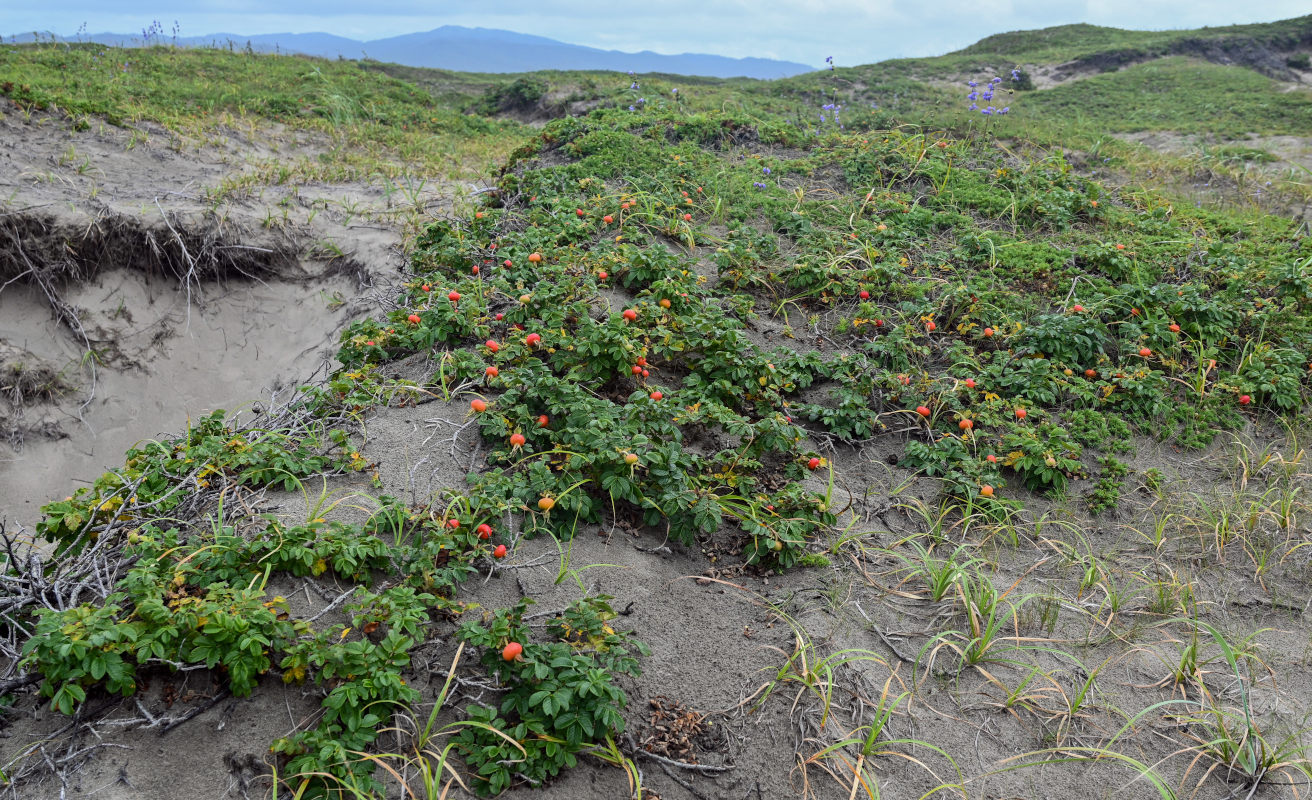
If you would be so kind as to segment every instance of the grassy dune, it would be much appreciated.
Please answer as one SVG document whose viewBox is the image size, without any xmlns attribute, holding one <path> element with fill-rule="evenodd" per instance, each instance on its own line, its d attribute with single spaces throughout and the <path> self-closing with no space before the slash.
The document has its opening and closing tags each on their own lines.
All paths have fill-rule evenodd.
<svg viewBox="0 0 1312 800">
<path fill-rule="evenodd" d="M 270 785 L 295 796 L 381 797 L 403 783 L 414 796 L 438 797 L 455 784 L 481 794 L 559 787 L 573 767 L 620 771 L 632 797 L 643 797 L 658 766 L 680 770 L 661 796 L 717 791 L 728 751 L 640 747 L 631 734 L 666 683 L 642 669 L 699 631 L 628 632 L 620 602 L 589 584 L 614 564 L 569 560 L 584 533 L 644 536 L 645 556 L 671 546 L 708 554 L 701 585 L 749 597 L 791 644 L 768 648 L 765 676 L 726 657 L 705 668 L 742 689 L 738 712 L 779 711 L 769 730 L 798 749 L 763 774 L 779 797 L 802 776 L 817 796 L 976 796 L 984 784 L 1023 794 L 1038 780 L 1082 787 L 1088 767 L 1118 774 L 1143 796 L 1294 796 L 1312 780 L 1307 712 L 1308 477 L 1303 446 L 1312 381 L 1312 257 L 1302 222 L 1261 208 L 1179 203 L 1130 179 L 1112 186 L 1083 174 L 1071 149 L 1107 168 L 1198 171 L 1196 163 L 1093 143 L 1113 132 L 1306 133 L 1312 101 L 1268 76 L 1173 55 L 1013 97 L 1010 115 L 981 117 L 943 84 L 984 55 L 1054 62 L 1115 48 L 1164 49 L 1186 37 L 1077 27 L 995 37 L 952 56 L 836 70 L 774 83 L 569 73 L 503 78 L 219 51 L 118 51 L 86 46 L 0 47 L 6 113 L 62 112 L 73 126 L 157 122 L 185 141 L 248 124 L 278 124 L 334 137 L 329 157 L 290 168 L 291 182 L 334 168 L 386 176 L 496 161 L 495 187 L 421 228 L 404 273 L 377 310 L 343 332 L 336 373 L 247 424 L 214 414 L 175 439 L 143 444 L 92 485 L 47 506 L 36 534 L 56 549 L 46 564 L 5 558 L 9 657 L 55 711 L 71 715 L 174 669 L 208 668 L 226 693 L 259 698 L 277 685 L 305 686 L 321 708 L 304 728 L 269 743 Z M 479 437 L 471 468 L 428 497 L 406 499 L 379 469 L 381 429 L 424 402 L 447 410 L 453 457 L 461 430 Z M 479 575 L 518 575 L 520 553 L 544 546 L 556 586 L 578 587 L 570 604 L 544 612 L 481 593 Z M 461 643 L 444 681 L 421 683 L 415 653 L 438 638 Z M 294 579 L 349 587 L 331 606 L 303 609 L 278 591 Z M 353 518 L 307 488 L 327 474 L 369 495 Z M 1300 43 L 1307 20 L 1196 33 Z M 817 586 L 831 635 L 813 636 L 794 601 Z M 268 492 L 305 492 L 305 519 L 290 522 L 267 511 Z M 37 780 L 30 749 L 7 770 Z M 960 735 L 961 720 L 982 720 L 975 744 Z M 1279 190 L 1294 198 L 1306 188 L 1292 175 Z M 762 618 L 732 619 L 747 638 Z M 558 116 L 538 129 L 512 119 Z"/>
</svg>

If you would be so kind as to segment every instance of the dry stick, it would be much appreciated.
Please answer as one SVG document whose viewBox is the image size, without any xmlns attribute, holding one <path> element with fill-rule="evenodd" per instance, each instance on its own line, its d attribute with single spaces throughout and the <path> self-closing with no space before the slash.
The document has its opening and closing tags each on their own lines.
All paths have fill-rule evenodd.
<svg viewBox="0 0 1312 800">
<path fill-rule="evenodd" d="M 664 767 L 673 767 L 703 774 L 719 774 L 731 771 L 735 768 L 731 766 L 699 765 L 671 759 L 640 749 L 635 752 L 636 756 L 656 761 Z"/>
<path fill-rule="evenodd" d="M 415 477 L 417 470 L 429 460 L 429 456 L 425 456 L 413 465 L 409 471 L 408 484 L 411 491 L 412 502 L 417 503 L 418 496 L 417 491 L 417 485 Z"/>
<path fill-rule="evenodd" d="M 914 659 L 909 657 L 902 653 L 894 643 L 886 636 L 875 622 L 869 617 L 861 606 L 859 601 L 854 601 L 853 604 L 870 626 L 870 627 L 893 653 L 897 658 L 906 663 L 916 663 Z"/>
<path fill-rule="evenodd" d="M 455 450 L 458 445 L 459 436 L 469 426 L 477 424 L 477 418 L 474 418 L 457 428 L 451 439 L 451 445 L 449 449 L 449 455 L 454 461 L 455 457 Z"/>
<path fill-rule="evenodd" d="M 34 672 L 24 676 L 0 683 L 0 698 L 17 689 L 33 684 L 41 680 L 42 676 L 38 673 Z"/>
<path fill-rule="evenodd" d="M 357 591 L 357 587 L 352 587 L 339 595 L 327 606 L 305 622 L 312 623 L 329 613 L 349 597 Z"/>
<path fill-rule="evenodd" d="M 0 284 L 0 292 L 2 292 L 12 284 L 21 280 L 29 275 L 33 274 L 33 269 L 29 268 L 11 278 L 3 284 Z"/>
<path fill-rule="evenodd" d="M 705 774 L 717 774 L 732 771 L 735 767 L 729 766 L 701 765 L 667 758 L 645 750 L 638 746 L 631 733 L 625 732 L 624 737 L 630 750 L 635 758 L 639 756 L 650 759 L 669 767 L 675 767 Z"/>
<path fill-rule="evenodd" d="M 161 719 L 151 714 L 143 705 L 139 697 L 138 698 L 134 698 L 136 707 L 142 714 L 148 722 L 148 727 L 155 727 L 161 724 Z"/>
<path fill-rule="evenodd" d="M 225 689 L 218 693 L 203 704 L 195 707 L 180 717 L 176 718 L 171 721 L 160 731 L 159 736 L 163 736 L 190 720 L 210 709 L 229 696 L 229 690 Z"/>
<path fill-rule="evenodd" d="M 711 800 L 707 796 L 700 792 L 689 783 L 681 778 L 667 765 L 661 763 L 662 770 L 673 780 L 688 792 L 700 800 Z"/>
</svg>

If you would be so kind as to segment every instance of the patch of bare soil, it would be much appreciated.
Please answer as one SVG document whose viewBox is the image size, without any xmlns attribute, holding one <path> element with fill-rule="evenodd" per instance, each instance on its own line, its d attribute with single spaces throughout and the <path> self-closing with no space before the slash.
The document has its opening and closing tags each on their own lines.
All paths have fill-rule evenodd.
<svg viewBox="0 0 1312 800">
<path fill-rule="evenodd" d="M 1293 165 L 1312 170 L 1312 137 L 1285 135 L 1264 135 L 1250 134 L 1241 140 L 1221 141 L 1213 137 L 1159 131 L 1111 134 L 1117 138 L 1143 145 L 1151 149 L 1180 154 L 1203 154 L 1205 149 L 1225 145 L 1235 145 L 1264 151 L 1275 157 L 1276 161 L 1257 161 L 1250 163 L 1254 171 L 1285 172 Z"/>
<path fill-rule="evenodd" d="M 1204 207 L 1254 209 L 1306 220 L 1309 211 L 1307 200 L 1300 194 L 1287 190 L 1291 182 L 1301 184 L 1308 170 L 1312 170 L 1312 137 L 1250 134 L 1242 139 L 1222 141 L 1212 137 L 1160 131 L 1110 134 L 1116 138 L 1144 146 L 1149 149 L 1181 157 L 1193 168 L 1183 173 L 1176 171 L 1155 175 L 1151 172 L 1135 176 L 1135 183 L 1162 190 Z M 1124 179 L 1094 163 L 1083 163 L 1092 170 L 1091 176 L 1113 185 L 1124 183 Z"/>
<path fill-rule="evenodd" d="M 213 134 L 203 141 L 185 140 L 149 122 L 123 129 L 98 123 L 81 132 L 51 115 L 25 114 L 6 103 L 0 110 L 0 328 L 0 519 L 31 527 L 40 505 L 95 478 L 137 441 L 186 428 L 188 420 L 216 409 L 246 407 L 277 386 L 305 379 L 329 362 L 338 329 L 356 315 L 361 298 L 401 263 L 401 223 L 391 191 L 370 183 L 268 182 L 268 163 L 311 159 L 333 146 L 329 140 L 271 124 Z M 451 186 L 429 181 L 417 203 L 445 204 Z"/>
</svg>

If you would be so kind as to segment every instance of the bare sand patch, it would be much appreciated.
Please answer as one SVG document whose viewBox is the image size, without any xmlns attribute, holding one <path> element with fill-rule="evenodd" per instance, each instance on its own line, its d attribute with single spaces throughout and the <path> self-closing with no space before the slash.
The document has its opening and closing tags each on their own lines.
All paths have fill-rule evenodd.
<svg viewBox="0 0 1312 800">
<path fill-rule="evenodd" d="M 396 191 L 381 183 L 296 180 L 268 184 L 270 163 L 312 160 L 334 145 L 324 137 L 270 123 L 190 141 L 149 122 L 122 129 L 101 123 L 82 131 L 48 114 L 25 114 L 6 103 L 0 121 L 0 239 L 6 243 L 0 278 L 0 340 L 6 363 L 56 377 L 50 391 L 0 392 L 0 518 L 31 526 L 41 504 L 86 483 L 120 460 L 125 449 L 143 439 L 185 429 L 189 419 L 213 410 L 246 407 L 274 388 L 306 379 L 330 362 L 336 334 L 375 286 L 402 263 L 403 216 Z M 421 181 L 407 197 L 410 214 L 449 203 L 453 187 L 441 181 Z"/>
</svg>

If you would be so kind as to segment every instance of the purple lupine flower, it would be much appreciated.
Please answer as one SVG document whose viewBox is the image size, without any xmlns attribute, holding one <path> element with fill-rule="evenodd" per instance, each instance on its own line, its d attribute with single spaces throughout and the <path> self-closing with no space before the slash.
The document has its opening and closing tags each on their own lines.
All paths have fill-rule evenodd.
<svg viewBox="0 0 1312 800">
<path fill-rule="evenodd" d="M 969 111 L 973 111 L 978 109 L 978 107 L 976 104 L 972 103 L 968 108 Z"/>
<path fill-rule="evenodd" d="M 763 167 L 763 174 L 767 176 L 771 174 L 772 170 L 768 167 Z"/>
<path fill-rule="evenodd" d="M 1019 69 L 1015 68 L 1011 71 L 1011 79 L 1013 82 L 1017 82 L 1021 80 Z"/>
<path fill-rule="evenodd" d="M 974 88 L 978 87 L 978 83 L 974 81 L 968 81 L 967 84 L 970 88 Z"/>
<path fill-rule="evenodd" d="M 631 105 L 627 109 L 631 112 L 636 111 L 636 110 L 635 106 Z"/>
<path fill-rule="evenodd" d="M 1010 110 L 1009 106 L 998 110 L 997 114 L 1007 114 Z"/>
<path fill-rule="evenodd" d="M 985 91 L 981 97 L 986 101 L 993 99 L 993 91 Z"/>
<path fill-rule="evenodd" d="M 639 88 L 639 84 L 635 81 L 631 84 L 630 88 L 631 90 L 635 90 Z"/>
<path fill-rule="evenodd" d="M 979 96 L 979 91 L 973 91 L 967 95 L 967 99 L 971 101 L 977 100 Z"/>
<path fill-rule="evenodd" d="M 677 96 L 678 92 L 678 88 L 673 88 L 671 91 L 672 95 L 673 95 Z"/>
</svg>

